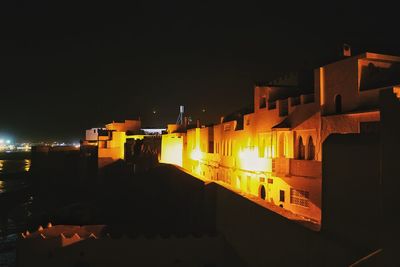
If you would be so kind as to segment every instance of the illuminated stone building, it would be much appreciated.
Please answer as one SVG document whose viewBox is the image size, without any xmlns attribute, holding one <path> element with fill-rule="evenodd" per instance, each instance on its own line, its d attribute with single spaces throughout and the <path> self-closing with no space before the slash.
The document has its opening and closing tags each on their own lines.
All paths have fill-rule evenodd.
<svg viewBox="0 0 400 267">
<path fill-rule="evenodd" d="M 139 139 L 143 139 L 143 135 L 140 131 L 141 127 L 141 120 L 126 120 L 123 122 L 113 122 L 105 125 L 105 128 L 94 128 L 86 130 L 85 141 L 83 145 L 88 145 L 97 146 L 98 150 L 98 164 L 99 168 L 107 165 L 120 159 L 124 159 L 125 150 L 124 146 L 128 138 Z"/>
<path fill-rule="evenodd" d="M 158 151 L 160 147 L 159 140 L 155 140 L 160 136 L 165 129 L 159 128 L 141 128 L 141 121 L 140 120 L 126 120 L 122 122 L 114 122 L 106 124 L 104 128 L 94 128 L 86 130 L 83 146 L 87 148 L 89 147 L 93 147 L 97 148 L 98 165 L 99 169 L 119 160 L 125 160 L 128 156 L 129 160 L 133 154 L 133 147 L 139 139 L 146 147 L 145 149 L 155 153 L 160 154 Z"/>
<path fill-rule="evenodd" d="M 131 199 L 122 216 L 135 218 L 123 226 L 88 225 L 84 226 L 56 225 L 21 234 L 17 244 L 17 266 L 162 266 L 398 266 L 398 242 L 400 235 L 398 210 L 398 171 L 400 124 L 400 87 L 398 82 L 400 58 L 367 53 L 322 67 L 315 71 L 315 92 L 310 94 L 291 86 L 259 86 L 255 87 L 254 112 L 243 111 L 223 118 L 219 124 L 209 127 L 198 127 L 190 129 L 184 125 L 169 125 L 167 133 L 162 136 L 162 161 L 183 167 L 187 173 L 168 165 L 162 165 L 149 171 L 146 175 L 134 180 L 130 189 L 124 192 L 133 198 L 117 197 L 122 200 Z M 322 223 L 317 227 L 299 214 Z M 294 216 L 282 217 L 283 212 Z M 195 179 L 189 173 L 203 180 Z"/>
<path fill-rule="evenodd" d="M 269 202 L 319 223 L 321 219 L 321 183 L 323 179 L 322 168 L 322 144 L 327 137 L 334 133 L 357 133 L 378 131 L 380 117 L 379 104 L 379 92 L 383 89 L 396 87 L 400 82 L 400 57 L 371 53 L 365 53 L 357 56 L 345 58 L 314 70 L 314 88 L 303 88 L 286 84 L 285 78 L 276 83 L 254 86 L 254 111 L 249 113 L 239 113 L 232 117 L 221 118 L 220 123 L 207 127 L 198 127 L 184 131 L 170 131 L 162 137 L 162 161 L 180 166 L 195 175 L 206 180 L 218 181 L 230 188 L 246 194 L 256 196 Z"/>
<path fill-rule="evenodd" d="M 173 124 L 169 124 L 167 128 L 167 134 L 162 135 L 161 154 L 161 162 L 171 164 L 177 165 L 182 167 L 183 161 L 183 144 L 186 134 L 186 125 Z"/>
</svg>

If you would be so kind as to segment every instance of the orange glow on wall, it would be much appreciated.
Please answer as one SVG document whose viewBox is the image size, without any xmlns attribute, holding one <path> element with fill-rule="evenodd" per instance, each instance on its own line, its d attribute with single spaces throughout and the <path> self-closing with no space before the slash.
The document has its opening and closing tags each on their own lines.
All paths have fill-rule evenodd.
<svg viewBox="0 0 400 267">
<path fill-rule="evenodd" d="M 217 181 L 237 191 L 252 195 L 298 214 L 319 221 L 321 213 L 322 144 L 329 135 L 340 133 L 359 133 L 363 123 L 380 121 L 378 100 L 380 88 L 373 88 L 361 92 L 355 82 L 361 78 L 360 66 L 354 67 L 361 60 L 387 63 L 392 60 L 383 55 L 367 54 L 317 68 L 314 72 L 314 93 L 310 94 L 301 88 L 294 90 L 293 86 L 284 86 L 286 78 L 277 80 L 267 86 L 256 86 L 254 93 L 254 111 L 236 116 L 222 117 L 220 123 L 207 127 L 187 129 L 186 133 L 182 133 L 185 139 L 181 152 L 171 143 L 166 143 L 173 151 L 165 151 L 163 142 L 164 159 L 168 157 L 168 161 L 181 166 L 188 171 L 199 176 L 205 180 Z M 310 199 L 297 201 L 293 192 L 306 192 Z M 393 91 L 400 99 L 400 85 L 393 85 Z M 334 102 L 336 94 L 343 97 L 343 101 Z M 173 159 L 179 154 L 183 159 L 183 167 L 181 159 Z M 399 65 L 400 59 L 392 59 Z M 365 111 L 367 106 L 375 110 Z"/>
<path fill-rule="evenodd" d="M 214 147 L 220 146 L 220 149 L 215 149 L 210 153 L 206 145 L 209 144 L 209 132 L 198 128 L 180 134 L 180 139 L 174 134 L 167 134 L 162 136 L 162 162 L 174 164 L 180 166 L 201 179 L 218 181 L 237 191 L 260 198 L 261 187 L 265 191 L 263 199 L 269 202 L 282 206 L 291 211 L 305 215 L 318 221 L 320 214 L 320 207 L 311 203 L 314 199 L 310 201 L 310 205 L 306 210 L 290 203 L 289 195 L 293 186 L 297 189 L 303 190 L 315 185 L 320 180 L 305 178 L 290 178 L 290 161 L 294 156 L 295 137 L 293 131 L 287 130 L 276 130 L 260 133 L 256 137 L 246 134 L 235 137 L 225 132 L 225 138 L 218 137 Z M 317 199 L 315 203 L 319 203 L 318 195 L 314 195 L 316 189 L 312 188 L 309 193 Z M 282 191 L 286 192 L 286 200 L 280 202 Z"/>
<path fill-rule="evenodd" d="M 199 148 L 195 148 L 197 149 L 192 150 L 191 155 L 191 159 L 198 161 L 202 159 L 202 154 Z"/>
<path fill-rule="evenodd" d="M 107 136 L 107 138 L 103 138 L 106 140 L 98 140 L 100 141 L 99 146 L 98 157 L 101 158 L 112 158 L 113 160 L 124 159 L 124 145 L 126 141 L 126 133 L 124 132 L 113 131 L 110 140 Z"/>
<path fill-rule="evenodd" d="M 393 92 L 396 96 L 396 97 L 400 99 L 400 87 L 393 87 Z"/>
<path fill-rule="evenodd" d="M 267 158 L 261 158 L 259 157 L 258 148 L 256 147 L 247 147 L 239 151 L 238 160 L 238 165 L 241 169 L 251 171 L 267 171 L 271 172 L 272 168 L 271 159 Z"/>
<path fill-rule="evenodd" d="M 325 99 L 325 77 L 324 68 L 322 67 L 320 67 L 320 79 L 319 77 L 320 81 L 320 104 L 321 106 L 324 105 Z"/>
<path fill-rule="evenodd" d="M 183 137 L 178 134 L 167 134 L 162 136 L 161 158 L 160 162 L 165 163 L 177 165 L 182 167 L 182 163 L 183 143 Z"/>
</svg>

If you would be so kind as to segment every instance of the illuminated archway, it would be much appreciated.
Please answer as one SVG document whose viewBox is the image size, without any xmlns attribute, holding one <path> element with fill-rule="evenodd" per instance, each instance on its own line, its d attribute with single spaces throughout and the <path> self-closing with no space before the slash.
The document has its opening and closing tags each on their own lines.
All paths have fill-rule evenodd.
<svg viewBox="0 0 400 267">
<path fill-rule="evenodd" d="M 266 199 L 266 191 L 264 185 L 261 185 L 259 189 L 259 197 L 264 200 Z"/>
</svg>

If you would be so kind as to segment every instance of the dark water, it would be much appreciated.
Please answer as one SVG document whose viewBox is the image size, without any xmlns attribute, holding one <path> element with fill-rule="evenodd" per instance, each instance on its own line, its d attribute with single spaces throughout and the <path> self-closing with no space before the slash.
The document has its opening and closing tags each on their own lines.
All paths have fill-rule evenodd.
<svg viewBox="0 0 400 267">
<path fill-rule="evenodd" d="M 29 154 L 14 153 L 4 154 L 0 153 L 0 267 L 8 267 L 15 266 L 16 244 L 18 233 L 21 232 L 25 225 L 26 217 L 29 216 L 29 207 L 32 197 L 22 198 L 19 196 L 26 186 L 27 186 L 28 182 L 26 177 L 31 165 Z"/>
<path fill-rule="evenodd" d="M 18 173 L 26 171 L 29 171 L 31 160 L 29 159 L 0 159 L 0 175 L 3 174 Z"/>
<path fill-rule="evenodd" d="M 26 182 L 22 174 L 29 171 L 31 164 L 31 159 L 0 159 L 0 194 L 5 192 L 10 191 L 16 190 L 25 184 Z M 21 174 L 20 178 L 18 174 Z"/>
</svg>

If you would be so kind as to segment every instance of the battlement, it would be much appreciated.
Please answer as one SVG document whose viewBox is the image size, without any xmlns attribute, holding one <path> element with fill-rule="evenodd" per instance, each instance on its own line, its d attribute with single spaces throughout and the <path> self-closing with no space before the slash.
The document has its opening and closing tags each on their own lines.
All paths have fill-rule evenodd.
<svg viewBox="0 0 400 267">
<path fill-rule="evenodd" d="M 258 108 L 254 111 L 261 110 L 277 110 L 280 117 L 283 117 L 288 115 L 296 108 L 300 106 L 315 102 L 315 97 L 314 93 L 308 94 L 303 94 L 301 93 L 287 96 L 281 97 L 277 99 L 274 97 L 275 100 L 271 101 L 267 101 L 267 94 L 265 93 L 257 94 L 257 91 L 255 94 L 255 107 L 259 102 Z M 288 95 L 287 93 L 284 95 Z"/>
<path fill-rule="evenodd" d="M 199 263 L 203 266 L 210 262 L 214 263 L 218 266 L 232 266 L 229 255 L 233 255 L 226 251 L 226 242 L 222 235 L 214 234 L 198 234 L 194 233 L 178 234 L 144 234 L 114 233 L 104 225 L 90 225 L 84 226 L 58 225 L 47 228 L 39 227 L 39 229 L 31 234 L 27 232 L 21 235 L 17 245 L 17 256 L 18 266 L 74 266 L 83 261 L 90 266 L 117 266 L 121 263 L 127 263 L 139 266 L 162 266 L 169 262 L 173 263 L 178 261 L 188 264 L 184 266 L 194 266 Z"/>
<path fill-rule="evenodd" d="M 20 242 L 38 242 L 42 243 L 48 241 L 55 245 L 57 244 L 62 247 L 70 245 L 77 242 L 89 239 L 121 241 L 136 240 L 151 240 L 155 241 L 159 240 L 180 239 L 209 239 L 220 238 L 216 233 L 197 233 L 193 232 L 181 233 L 163 233 L 147 234 L 131 232 L 133 233 L 115 233 L 107 231 L 106 225 L 89 225 L 85 226 L 63 225 L 52 226 L 50 222 L 48 227 L 44 228 L 40 225 L 37 231 L 30 233 L 28 230 L 20 235 Z"/>
</svg>

